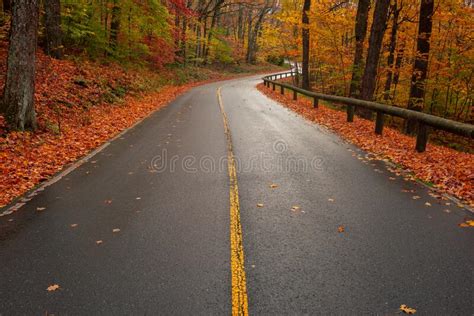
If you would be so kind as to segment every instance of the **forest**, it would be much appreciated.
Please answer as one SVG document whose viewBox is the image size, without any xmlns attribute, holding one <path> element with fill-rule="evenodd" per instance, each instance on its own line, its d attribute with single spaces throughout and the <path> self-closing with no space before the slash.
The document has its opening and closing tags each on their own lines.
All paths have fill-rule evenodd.
<svg viewBox="0 0 474 316">
<path fill-rule="evenodd" d="M 37 42 L 53 58 L 72 58 L 107 59 L 123 64 L 138 64 L 159 69 L 169 65 L 195 65 L 243 63 L 257 63 L 257 58 L 282 64 L 284 60 L 293 61 L 295 66 L 301 65 L 302 71 L 301 86 L 326 93 L 375 100 L 466 122 L 472 122 L 473 92 L 473 2 L 466 0 L 415 1 L 411 0 L 383 1 L 328 1 L 272 0 L 252 1 L 200 0 L 136 1 L 132 0 L 68 1 L 53 0 L 19 1 L 13 7 L 9 0 L 3 0 L 1 22 L 4 28 L 8 28 L 11 22 L 9 60 L 3 107 L 7 120 L 16 128 L 35 127 L 30 87 Z M 15 100 L 22 97 L 28 99 L 23 118 L 12 118 Z M 13 95 L 21 92 L 30 96 Z M 19 71 L 20 77 L 12 76 Z M 24 66 L 20 61 L 29 61 Z"/>
<path fill-rule="evenodd" d="M 420 0 L 372 1 L 368 0 L 354 1 L 305 1 L 281 0 L 281 9 L 265 22 L 260 43 L 264 51 L 271 51 L 274 57 L 282 55 L 302 66 L 303 74 L 301 85 L 323 93 L 355 97 L 407 108 L 469 123 L 473 122 L 473 83 L 474 62 L 473 58 L 474 6 L 473 1 L 453 0 Z M 305 13 L 302 18 L 303 4 Z"/>
<path fill-rule="evenodd" d="M 0 88 L 3 92 L 0 102 L 0 130 L 4 186 L 11 190 L 0 204 L 4 204 L 20 193 L 46 179 L 67 164 L 82 156 L 125 128 L 170 101 L 178 94 L 198 83 L 245 74 L 281 71 L 290 67 L 296 70 L 291 84 L 319 93 L 356 98 L 427 113 L 468 124 L 473 123 L 474 27 L 474 3 L 470 0 L 317 0 L 76 0 L 2 0 L 0 14 Z M 441 132 L 435 132 L 430 137 L 438 143 L 469 153 L 473 151 L 472 140 Z M 417 122 L 400 120 L 390 117 L 387 124 L 409 135 L 417 134 Z M 372 112 L 348 106 L 348 115 L 374 120 Z M 139 99 L 144 96 L 157 103 L 145 104 Z M 124 105 L 135 105 L 130 108 L 113 106 Z"/>
</svg>

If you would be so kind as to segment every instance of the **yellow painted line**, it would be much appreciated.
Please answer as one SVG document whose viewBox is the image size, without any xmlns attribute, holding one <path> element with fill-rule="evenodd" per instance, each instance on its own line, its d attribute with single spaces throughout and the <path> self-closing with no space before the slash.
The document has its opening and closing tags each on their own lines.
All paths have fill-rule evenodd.
<svg viewBox="0 0 474 316">
<path fill-rule="evenodd" d="M 228 170 L 230 181 L 230 233 L 231 255 L 232 298 L 232 316 L 243 315 L 248 315 L 248 302 L 246 282 L 246 277 L 244 265 L 244 255 L 242 237 L 242 231 L 240 217 L 240 209 L 237 177 L 236 166 L 233 151 L 232 140 L 227 117 L 225 112 L 221 94 L 221 88 L 218 88 L 217 93 L 218 102 L 223 118 L 224 127 L 227 143 L 228 165 Z"/>
</svg>

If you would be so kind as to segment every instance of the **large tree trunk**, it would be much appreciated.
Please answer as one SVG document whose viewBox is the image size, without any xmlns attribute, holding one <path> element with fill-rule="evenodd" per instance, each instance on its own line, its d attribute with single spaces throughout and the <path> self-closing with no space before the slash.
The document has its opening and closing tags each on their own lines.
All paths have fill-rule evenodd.
<svg viewBox="0 0 474 316">
<path fill-rule="evenodd" d="M 425 91 L 425 82 L 427 77 L 428 65 L 428 60 L 430 48 L 430 40 L 432 29 L 432 18 L 434 10 L 434 0 L 421 0 L 418 29 L 417 49 L 411 81 L 410 94 L 408 105 L 408 109 L 419 111 L 423 110 Z M 406 126 L 406 131 L 409 135 L 416 131 L 417 127 L 416 121 L 408 120 Z"/>
<path fill-rule="evenodd" d="M 400 10 L 397 7 L 397 1 L 392 6 L 392 11 L 393 15 L 392 26 L 389 48 L 389 55 L 387 59 L 387 65 L 388 69 L 387 74 L 384 90 L 384 100 L 389 100 L 390 96 L 390 91 L 392 83 L 393 77 L 393 70 L 395 57 L 395 53 L 397 42 L 398 22 Z"/>
<path fill-rule="evenodd" d="M 356 16 L 355 31 L 355 50 L 350 88 L 349 97 L 358 97 L 360 94 L 360 82 L 362 74 L 363 68 L 363 58 L 364 42 L 366 37 L 368 20 L 368 16 L 370 8 L 370 0 L 359 0 Z"/>
<path fill-rule="evenodd" d="M 9 128 L 17 130 L 32 129 L 36 129 L 36 116 L 34 106 L 35 78 L 35 67 L 39 8 L 39 0 L 25 0 L 13 2 L 12 13 L 12 18 L 10 36 L 10 43 L 8 52 L 7 71 L 5 87 L 1 111 L 5 116 Z"/>
<path fill-rule="evenodd" d="M 120 21 L 121 9 L 118 0 L 114 0 L 113 2 L 113 6 L 111 12 L 110 34 L 110 47 L 114 50 L 116 50 L 118 46 L 118 37 L 120 30 Z"/>
<path fill-rule="evenodd" d="M 11 0 L 3 0 L 3 12 L 6 13 L 10 13 L 11 11 Z"/>
<path fill-rule="evenodd" d="M 390 0 L 377 0 L 374 11 L 374 16 L 369 39 L 369 45 L 365 67 L 364 73 L 362 78 L 361 95 L 361 99 L 372 101 L 376 86 L 376 79 L 382 44 L 385 31 L 386 30 Z M 364 117 L 370 118 L 371 112 L 360 109 L 359 114 Z"/>
<path fill-rule="evenodd" d="M 61 18 L 61 9 L 60 0 L 44 0 L 45 20 L 45 35 L 46 39 L 45 48 L 45 53 L 54 58 L 58 59 L 62 59 L 62 41 Z"/>
<path fill-rule="evenodd" d="M 310 89 L 309 66 L 310 42 L 309 22 L 308 12 L 309 12 L 311 4 L 311 0 L 304 0 L 302 19 L 303 26 L 302 33 L 302 48 L 303 52 L 302 61 L 302 88 L 308 90 Z"/>
</svg>

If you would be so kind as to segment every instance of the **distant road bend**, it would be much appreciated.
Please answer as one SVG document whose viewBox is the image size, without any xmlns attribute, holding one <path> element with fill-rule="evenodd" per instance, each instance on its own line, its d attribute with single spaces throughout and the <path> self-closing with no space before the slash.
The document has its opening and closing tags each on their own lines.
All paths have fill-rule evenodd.
<svg viewBox="0 0 474 316">
<path fill-rule="evenodd" d="M 360 163 L 366 153 L 317 125 L 309 122 L 261 94 L 255 87 L 261 76 L 255 76 L 204 85 L 193 89 L 127 132 L 75 170 L 41 192 L 12 216 L 0 218 L 0 315 L 100 314 L 221 315 L 398 314 L 402 304 L 415 308 L 418 314 L 473 314 L 473 231 L 457 227 L 467 212 L 456 207 L 445 213 L 446 206 L 438 204 L 424 187 L 398 178 L 392 182 L 383 162 Z M 420 199 L 412 199 L 411 190 L 415 190 Z"/>
</svg>

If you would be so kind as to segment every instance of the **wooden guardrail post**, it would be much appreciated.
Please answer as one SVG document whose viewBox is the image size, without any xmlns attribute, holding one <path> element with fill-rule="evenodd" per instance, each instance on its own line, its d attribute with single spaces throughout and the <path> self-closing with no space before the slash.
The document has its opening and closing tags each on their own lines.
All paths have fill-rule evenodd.
<svg viewBox="0 0 474 316">
<path fill-rule="evenodd" d="M 313 97 L 313 108 L 318 108 L 319 106 L 319 99 L 315 97 L 314 99 Z"/>
<path fill-rule="evenodd" d="M 275 91 L 276 87 L 275 83 L 273 83 L 273 91 Z"/>
<path fill-rule="evenodd" d="M 376 118 L 375 133 L 379 135 L 382 135 L 383 131 L 384 123 L 384 115 L 382 112 L 378 111 L 376 113 Z"/>
<path fill-rule="evenodd" d="M 297 93 L 294 89 L 293 92 L 293 100 L 295 100 L 296 102 L 297 98 Z"/>
<path fill-rule="evenodd" d="M 354 120 L 354 118 L 355 106 L 349 105 L 347 105 L 347 122 L 353 122 Z"/>
<path fill-rule="evenodd" d="M 416 148 L 417 152 L 421 153 L 425 151 L 428 140 L 428 129 L 427 125 L 423 124 L 422 122 L 418 122 L 418 128 L 416 142 Z"/>
</svg>

